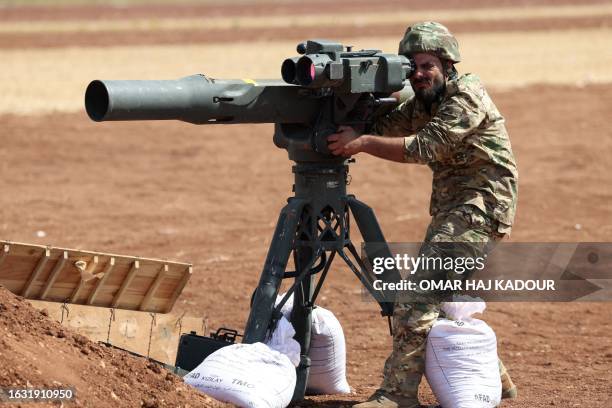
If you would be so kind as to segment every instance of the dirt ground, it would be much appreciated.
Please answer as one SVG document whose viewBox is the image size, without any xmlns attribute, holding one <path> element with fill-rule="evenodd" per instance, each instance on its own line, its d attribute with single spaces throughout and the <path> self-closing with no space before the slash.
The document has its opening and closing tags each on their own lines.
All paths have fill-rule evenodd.
<svg viewBox="0 0 612 408">
<path fill-rule="evenodd" d="M 2 364 L 0 383 L 2 387 L 17 386 L 29 387 L 71 389 L 77 395 L 70 405 L 75 406 L 100 407 L 110 406 L 155 407 L 203 406 L 220 407 L 226 406 L 196 391 L 182 382 L 181 378 L 168 372 L 157 364 L 93 342 L 81 335 L 68 330 L 59 323 L 49 319 L 47 310 L 36 310 L 21 297 L 17 297 L 0 287 L 0 357 Z M 59 405 L 49 402 L 37 402 L 28 404 L 6 404 L 12 406 L 54 407 Z"/>
<path fill-rule="evenodd" d="M 0 116 L 0 192 L 0 239 L 193 262 L 194 275 L 172 312 L 208 317 L 210 326 L 244 328 L 251 292 L 257 283 L 279 210 L 291 194 L 291 161 L 271 143 L 272 125 L 195 126 L 177 122 L 93 123 L 82 111 L 31 115 L 7 114 Z M 612 105 L 612 82 L 587 85 L 534 85 L 489 91 L 506 120 L 520 171 L 518 215 L 510 240 L 516 242 L 569 241 L 609 241 L 612 234 L 612 185 L 608 177 L 612 143 L 609 121 Z M 502 407 L 612 407 L 612 310 L 609 303 L 490 303 L 483 317 L 497 333 L 499 352 L 519 387 L 519 399 L 502 403 Z M 79 405 L 96 407 L 129 406 L 221 406 L 181 385 L 179 379 L 145 362 L 92 343 L 59 326 L 15 297 L 0 289 L 0 359 L 0 385 L 68 385 L 76 387 Z M 364 399 L 379 385 L 383 363 L 391 348 L 386 321 L 379 316 L 374 304 L 361 301 L 359 284 L 348 269 L 337 264 L 332 270 L 320 296 L 320 304 L 334 312 L 343 325 L 347 341 L 348 378 L 355 394 L 312 398 L 299 406 L 340 406 Z M 352 166 L 350 191 L 374 208 L 388 241 L 408 242 L 421 240 L 429 220 L 427 212 L 431 179 L 428 168 L 384 162 L 360 155 Z M 4 9 L 0 20 L 54 20 L 63 16 L 58 9 Z M 119 17 L 113 9 L 76 7 L 69 18 L 91 18 L 96 15 Z M 422 388 L 423 401 L 435 402 L 425 383 Z M 141 7 L 128 8 L 124 16 L 143 14 Z M 33 46 L 30 42 L 12 43 L 5 48 Z M 367 11 L 368 2 L 357 3 Z M 505 30 L 517 30 L 518 23 Z"/>
</svg>

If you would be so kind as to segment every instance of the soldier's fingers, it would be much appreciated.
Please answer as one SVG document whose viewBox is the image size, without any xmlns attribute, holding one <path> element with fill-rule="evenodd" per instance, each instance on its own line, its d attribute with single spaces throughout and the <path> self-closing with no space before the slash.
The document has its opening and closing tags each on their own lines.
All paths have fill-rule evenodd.
<svg viewBox="0 0 612 408">
<path fill-rule="evenodd" d="M 333 153 L 341 149 L 338 145 L 337 143 L 332 143 L 328 145 L 328 149 Z"/>
<path fill-rule="evenodd" d="M 328 142 L 330 141 L 334 142 L 332 141 L 337 141 L 340 137 L 340 135 L 336 133 L 331 135 L 327 137 Z"/>
<path fill-rule="evenodd" d="M 336 148 L 332 149 L 333 153 L 336 155 L 343 155 L 345 150 L 344 146 L 337 146 Z"/>
</svg>

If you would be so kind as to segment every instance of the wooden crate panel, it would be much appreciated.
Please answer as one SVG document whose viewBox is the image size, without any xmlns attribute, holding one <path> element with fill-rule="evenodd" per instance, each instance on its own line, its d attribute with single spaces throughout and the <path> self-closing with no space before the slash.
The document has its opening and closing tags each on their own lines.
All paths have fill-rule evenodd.
<svg viewBox="0 0 612 408">
<path fill-rule="evenodd" d="M 29 299 L 98 306 L 122 309 L 164 313 L 169 313 L 192 273 L 191 264 L 95 252 L 0 241 L 0 283 L 10 291 Z"/>
</svg>

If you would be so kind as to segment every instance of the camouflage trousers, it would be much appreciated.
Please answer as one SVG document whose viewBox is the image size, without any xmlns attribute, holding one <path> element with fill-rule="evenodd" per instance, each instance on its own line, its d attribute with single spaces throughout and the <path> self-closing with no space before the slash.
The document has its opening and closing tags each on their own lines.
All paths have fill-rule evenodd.
<svg viewBox="0 0 612 408">
<path fill-rule="evenodd" d="M 431 297 L 427 303 L 422 302 L 396 303 L 393 315 L 393 351 L 386 361 L 384 368 L 384 378 L 380 388 L 387 392 L 405 397 L 416 398 L 418 394 L 418 389 L 425 367 L 425 355 L 427 335 L 440 314 L 440 297 Z M 485 216 L 478 208 L 467 205 L 434 216 L 428 228 L 424 242 L 420 250 L 420 256 L 465 257 L 480 256 L 489 251 L 504 235 L 497 233 L 497 223 Z M 447 272 L 434 271 L 424 271 L 425 278 L 448 279 L 464 278 L 470 274 L 451 276 Z M 453 243 L 448 245 L 439 246 L 435 243 Z"/>
</svg>

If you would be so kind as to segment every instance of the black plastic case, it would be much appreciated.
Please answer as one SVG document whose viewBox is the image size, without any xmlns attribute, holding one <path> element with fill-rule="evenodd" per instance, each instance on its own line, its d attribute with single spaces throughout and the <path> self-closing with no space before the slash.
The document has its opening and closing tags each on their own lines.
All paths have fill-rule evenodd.
<svg viewBox="0 0 612 408">
<path fill-rule="evenodd" d="M 223 347 L 231 345 L 235 343 L 236 337 L 242 337 L 234 330 L 221 328 L 215 333 L 211 333 L 211 337 L 200 336 L 193 332 L 181 335 L 177 352 L 175 366 L 187 371 L 190 371 L 197 367 L 206 357 Z"/>
</svg>

